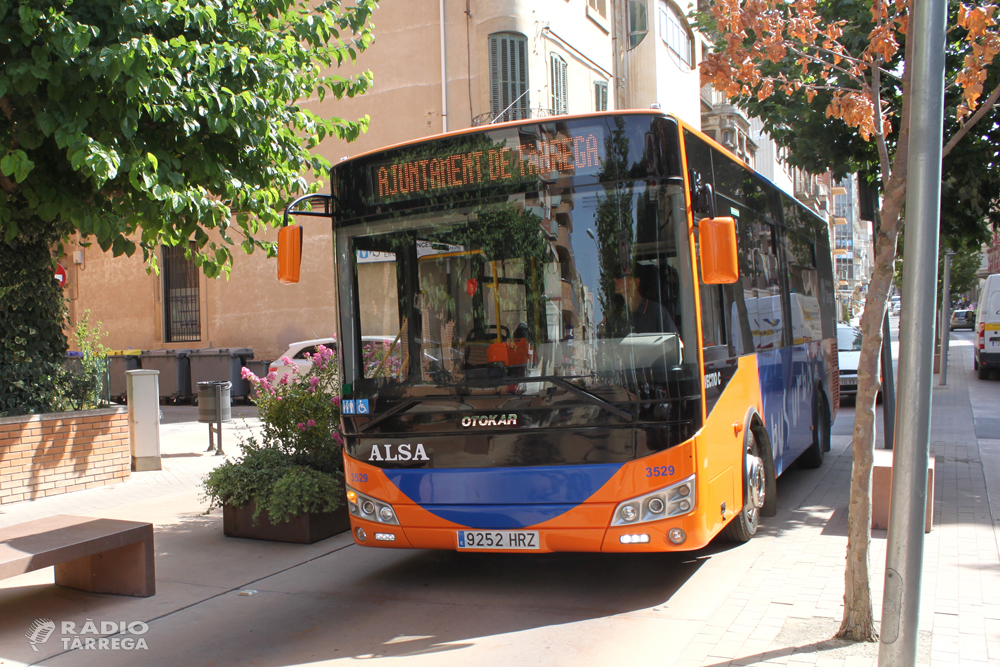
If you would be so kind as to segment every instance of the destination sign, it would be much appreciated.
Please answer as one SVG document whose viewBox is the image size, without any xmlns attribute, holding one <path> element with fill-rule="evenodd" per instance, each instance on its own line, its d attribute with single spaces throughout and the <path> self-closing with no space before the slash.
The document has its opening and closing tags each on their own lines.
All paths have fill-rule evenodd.
<svg viewBox="0 0 1000 667">
<path fill-rule="evenodd" d="M 506 141 L 494 143 L 494 147 L 441 153 L 439 144 L 433 152 L 434 143 L 428 146 L 428 154 L 392 161 L 369 165 L 373 203 L 395 202 L 419 197 L 508 184 L 522 186 L 538 183 L 539 177 L 548 178 L 561 174 L 582 175 L 599 171 L 603 152 L 603 130 L 599 127 L 574 128 L 573 134 L 552 135 L 549 139 L 530 138 L 512 146 L 506 145 Z"/>
</svg>

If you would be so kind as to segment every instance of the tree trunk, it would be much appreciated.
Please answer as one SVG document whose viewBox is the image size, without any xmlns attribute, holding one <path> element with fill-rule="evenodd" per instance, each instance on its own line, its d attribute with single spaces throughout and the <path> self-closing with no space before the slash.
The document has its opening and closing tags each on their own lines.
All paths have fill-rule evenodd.
<svg viewBox="0 0 1000 667">
<path fill-rule="evenodd" d="M 876 244 L 876 258 L 874 272 L 870 281 L 861 322 L 863 342 L 858 368 L 858 389 L 852 447 L 853 461 L 849 509 L 847 561 L 845 572 L 845 606 L 843 620 L 836 636 L 857 641 L 877 641 L 879 633 L 875 630 L 870 580 L 871 496 L 873 457 L 875 438 L 875 411 L 876 397 L 880 387 L 879 362 L 882 344 L 882 329 L 889 289 L 892 281 L 901 209 L 905 197 L 905 150 L 900 150 L 904 155 L 902 166 L 898 159 L 888 184 L 881 214 L 882 223 Z"/>
<path fill-rule="evenodd" d="M 41 233 L 20 234 L 9 242 L 0 239 L 0 378 L 0 416 L 58 410 L 60 391 L 58 386 L 62 363 L 67 349 L 67 342 L 63 329 L 66 313 L 62 290 L 55 280 L 50 247 L 58 240 L 58 234 L 49 231 Z M 39 227 L 51 229 L 51 225 L 40 223 Z"/>
</svg>

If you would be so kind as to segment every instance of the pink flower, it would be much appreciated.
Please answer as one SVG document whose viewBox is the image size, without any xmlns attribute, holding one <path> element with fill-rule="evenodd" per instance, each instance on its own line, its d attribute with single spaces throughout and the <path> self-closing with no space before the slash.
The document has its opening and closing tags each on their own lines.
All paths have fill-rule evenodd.
<svg viewBox="0 0 1000 667">
<path fill-rule="evenodd" d="M 289 380 L 288 381 L 289 376 L 288 375 L 284 375 L 279 381 L 280 386 L 281 385 L 287 385 Z"/>
<path fill-rule="evenodd" d="M 337 444 L 342 446 L 344 444 L 344 440 L 342 435 L 338 432 L 334 431 L 336 432 L 331 433 L 333 438 Z"/>
<path fill-rule="evenodd" d="M 309 384 L 313 387 L 314 387 L 319 384 L 320 380 L 320 379 L 316 377 L 313 377 L 309 379 Z"/>
<path fill-rule="evenodd" d="M 309 427 L 312 427 L 316 425 L 316 424 L 315 420 L 311 419 L 309 419 L 306 424 L 308 428 Z"/>
<path fill-rule="evenodd" d="M 331 399 L 331 403 L 339 408 L 341 403 L 341 399 L 339 396 L 335 396 Z"/>
<path fill-rule="evenodd" d="M 241 370 L 241 378 L 243 379 L 247 379 L 251 376 L 256 377 L 247 367 L 242 367 Z"/>
<path fill-rule="evenodd" d="M 290 358 L 286 356 L 282 356 L 280 359 L 284 366 L 292 366 L 294 365 Z"/>
<path fill-rule="evenodd" d="M 281 396 L 277 396 L 276 399 L 277 401 L 281 401 L 282 399 L 282 397 Z"/>
<path fill-rule="evenodd" d="M 303 423 L 299 422 L 297 425 L 298 429 L 303 431 L 307 428 L 306 427 Z"/>
</svg>

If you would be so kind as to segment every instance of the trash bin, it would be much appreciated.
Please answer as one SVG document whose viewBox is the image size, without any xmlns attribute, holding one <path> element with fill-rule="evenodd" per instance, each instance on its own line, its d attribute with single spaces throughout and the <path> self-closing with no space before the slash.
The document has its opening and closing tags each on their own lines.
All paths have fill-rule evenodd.
<svg viewBox="0 0 1000 667">
<path fill-rule="evenodd" d="M 175 401 L 189 398 L 191 394 L 190 363 L 189 355 L 191 350 L 186 349 L 182 350 L 144 350 L 140 356 L 142 369 L 160 370 L 159 383 L 159 395 L 161 400 L 171 400 Z"/>
<path fill-rule="evenodd" d="M 253 350 L 249 348 L 208 348 L 190 350 L 190 363 L 191 381 L 194 385 L 199 386 L 199 396 L 195 398 L 195 402 L 200 402 L 200 386 L 202 382 L 225 381 L 231 383 L 230 398 L 245 398 L 248 393 L 248 383 L 242 379 L 241 370 L 246 360 L 253 358 Z"/>
<path fill-rule="evenodd" d="M 207 452 L 216 449 L 216 455 L 223 455 L 222 444 L 222 422 L 232 421 L 231 402 L 230 392 L 232 385 L 229 381 L 204 381 L 197 383 L 197 401 L 199 416 L 198 422 L 209 424 L 209 446 Z M 213 435 L 216 439 L 217 447 L 213 441 Z"/>
<path fill-rule="evenodd" d="M 126 371 L 141 369 L 141 363 L 140 358 L 141 350 L 108 350 L 108 357 L 110 380 L 110 395 L 113 400 L 120 400 L 127 397 Z"/>
</svg>

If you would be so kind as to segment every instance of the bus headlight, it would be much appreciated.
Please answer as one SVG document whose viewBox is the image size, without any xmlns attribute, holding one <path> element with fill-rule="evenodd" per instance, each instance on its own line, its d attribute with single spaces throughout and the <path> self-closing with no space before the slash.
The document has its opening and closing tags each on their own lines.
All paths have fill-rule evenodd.
<svg viewBox="0 0 1000 667">
<path fill-rule="evenodd" d="M 616 507 L 612 522 L 613 526 L 634 524 L 658 520 L 683 515 L 692 511 L 695 506 L 695 474 L 682 481 L 657 491 L 621 503 Z"/>
<path fill-rule="evenodd" d="M 394 510 L 389 504 L 367 496 L 348 487 L 347 492 L 348 508 L 350 513 L 354 516 L 375 522 L 394 525 L 400 525 Z"/>
</svg>

